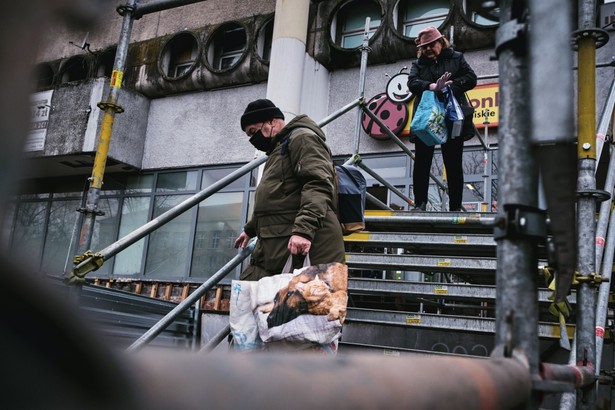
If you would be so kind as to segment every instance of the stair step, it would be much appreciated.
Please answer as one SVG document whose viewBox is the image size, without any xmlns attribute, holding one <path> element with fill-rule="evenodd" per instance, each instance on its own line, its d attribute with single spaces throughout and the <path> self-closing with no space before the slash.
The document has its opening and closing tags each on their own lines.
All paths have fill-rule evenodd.
<svg viewBox="0 0 615 410">
<path fill-rule="evenodd" d="M 479 334 L 495 334 L 495 318 L 455 316 L 438 314 L 418 313 L 393 311 L 353 308 L 348 308 L 346 319 L 344 326 L 350 328 L 356 325 L 366 325 L 382 327 L 398 327 L 415 329 L 420 328 L 433 330 L 438 329 L 450 332 L 459 332 Z M 559 323 L 539 322 L 538 327 L 538 337 L 545 339 L 559 339 L 560 335 Z M 575 326 L 569 323 L 566 327 L 569 339 L 573 337 Z"/>
<path fill-rule="evenodd" d="M 447 283 L 417 282 L 360 278 L 349 278 L 348 287 L 350 294 L 384 294 L 394 296 L 400 295 L 433 299 L 460 300 L 464 300 L 471 299 L 477 302 L 487 302 L 494 303 L 496 299 L 496 287 L 491 285 L 478 285 Z M 549 299 L 553 292 L 547 288 L 538 289 L 538 300 L 542 303 L 552 303 Z M 576 304 L 576 293 L 574 292 L 567 298 L 571 304 Z"/>
<path fill-rule="evenodd" d="M 399 211 L 366 211 L 365 216 L 366 230 L 371 231 L 404 232 L 417 232 L 421 231 L 434 233 L 435 232 L 492 233 L 496 213 L 476 213 L 454 212 L 421 212 Z"/>
<path fill-rule="evenodd" d="M 349 353 L 366 353 L 375 354 L 380 353 L 385 356 L 395 357 L 411 355 L 412 356 L 447 356 L 466 357 L 468 355 L 452 353 L 447 353 L 443 351 L 429 351 L 416 349 L 402 348 L 395 348 L 387 346 L 375 345 L 371 345 L 362 343 L 350 342 L 346 342 L 343 340 L 339 342 L 338 349 L 338 355 Z M 484 356 L 475 356 L 478 358 L 487 358 Z"/>
<path fill-rule="evenodd" d="M 360 245 L 372 247 L 393 247 L 406 249 L 414 253 L 429 254 L 437 254 L 458 255 L 460 254 L 478 256 L 495 256 L 496 248 L 496 243 L 491 234 L 470 234 L 436 233 L 372 232 L 366 231 L 349 235 L 344 238 L 345 243 L 353 245 Z"/>
<path fill-rule="evenodd" d="M 496 269 L 496 258 L 429 255 L 423 255 L 371 253 L 364 253 L 346 252 L 346 264 L 352 269 L 418 271 L 428 273 L 447 273 L 494 276 Z"/>
</svg>

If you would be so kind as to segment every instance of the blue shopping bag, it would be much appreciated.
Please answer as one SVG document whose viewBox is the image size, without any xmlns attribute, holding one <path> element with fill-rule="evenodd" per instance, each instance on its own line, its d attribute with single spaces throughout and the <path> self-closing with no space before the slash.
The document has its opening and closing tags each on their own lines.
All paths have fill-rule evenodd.
<svg viewBox="0 0 615 410">
<path fill-rule="evenodd" d="M 448 133 L 445 120 L 446 109 L 443 103 L 438 99 L 433 91 L 424 91 L 411 123 L 411 132 L 417 136 L 425 144 L 431 146 L 443 144 L 447 141 Z"/>
<path fill-rule="evenodd" d="M 450 130 L 450 138 L 453 139 L 459 136 L 462 130 L 465 116 L 459 103 L 455 97 L 449 85 L 443 89 L 445 102 L 444 102 L 446 109 L 445 120 L 448 130 Z"/>
</svg>

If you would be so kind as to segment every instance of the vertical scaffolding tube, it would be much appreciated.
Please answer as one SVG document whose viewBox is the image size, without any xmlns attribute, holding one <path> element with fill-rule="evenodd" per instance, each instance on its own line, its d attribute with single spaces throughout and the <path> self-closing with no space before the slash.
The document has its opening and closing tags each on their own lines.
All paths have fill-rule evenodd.
<svg viewBox="0 0 615 410">
<path fill-rule="evenodd" d="M 500 3 L 500 26 L 496 35 L 496 50 L 499 62 L 500 93 L 499 156 L 499 209 L 502 210 L 506 204 L 517 204 L 535 207 L 537 203 L 537 169 L 532 153 L 530 137 L 530 109 L 527 97 L 528 83 L 527 56 L 524 51 L 526 46 L 522 33 L 525 21 L 521 21 L 524 7 L 512 7 L 512 1 L 505 0 Z M 539 375 L 539 367 L 537 283 L 536 272 L 538 259 L 536 241 L 527 238 L 506 236 L 497 240 L 497 256 L 496 289 L 498 302 L 496 306 L 496 346 L 504 346 L 522 351 L 528 356 L 531 375 Z M 534 394 L 526 409 L 538 409 L 538 397 Z"/>
<path fill-rule="evenodd" d="M 591 194 L 596 192 L 595 170 L 596 166 L 596 141 L 595 137 L 596 125 L 595 90 L 595 58 L 596 42 L 590 31 L 595 27 L 595 1 L 580 1 L 579 6 L 579 31 L 577 31 L 578 59 L 578 142 L 577 149 L 579 169 L 577 186 L 578 194 L 577 208 L 578 252 L 578 273 L 581 278 L 592 278 L 595 274 L 596 266 L 595 262 L 596 252 L 595 248 L 596 226 L 595 218 L 596 208 L 596 197 Z M 579 285 L 577 292 L 577 320 L 576 335 L 577 339 L 576 354 L 578 365 L 595 367 L 596 357 L 596 339 L 595 335 L 596 317 L 596 293 L 595 282 L 583 280 Z M 577 391 L 577 409 L 594 409 L 596 400 L 596 388 Z"/>
<path fill-rule="evenodd" d="M 77 254 L 82 254 L 89 250 L 94 229 L 96 215 L 101 213 L 98 209 L 98 201 L 100 196 L 112 132 L 115 115 L 124 111 L 118 104 L 119 91 L 121 87 L 133 22 L 133 14 L 138 0 L 128 0 L 127 4 L 118 10 L 124 15 L 114 63 L 109 92 L 107 100 L 97 104 L 104 112 L 93 169 L 86 201 L 85 208 L 81 210 L 85 215 L 81 228 L 78 244 Z"/>
<path fill-rule="evenodd" d="M 364 35 L 361 50 L 361 59 L 359 83 L 359 100 L 364 103 L 365 87 L 365 79 L 368 55 L 370 50 L 369 45 L 370 18 L 368 16 L 365 22 Z M 355 129 L 355 140 L 354 153 L 355 155 L 359 153 L 361 132 L 362 128 L 361 126 L 362 112 L 363 114 L 362 107 L 357 108 L 357 117 Z"/>
</svg>

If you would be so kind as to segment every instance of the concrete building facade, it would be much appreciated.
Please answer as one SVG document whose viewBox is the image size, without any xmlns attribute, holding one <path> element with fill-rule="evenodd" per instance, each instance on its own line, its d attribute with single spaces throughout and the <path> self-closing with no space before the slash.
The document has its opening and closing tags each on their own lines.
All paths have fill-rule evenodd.
<svg viewBox="0 0 615 410">
<path fill-rule="evenodd" d="M 239 119 L 248 101 L 268 97 L 281 107 L 288 119 L 303 112 L 318 122 L 361 96 L 361 45 L 366 17 L 370 17 L 370 35 L 364 94 L 366 100 L 384 92 L 389 78 L 409 67 L 416 57 L 415 33 L 429 25 L 436 25 L 465 56 L 479 77 L 479 84 L 492 90 L 489 98 L 475 100 L 479 129 L 492 149 L 486 152 L 477 137 L 466 143 L 464 205 L 469 209 L 497 210 L 497 118 L 491 118 L 486 131 L 480 126 L 485 108 L 497 112 L 498 62 L 493 58 L 498 24 L 495 9 L 485 9 L 480 1 L 460 0 L 422 1 L 398 0 L 267 0 L 256 2 L 237 0 L 206 0 L 144 15 L 134 20 L 119 100 L 124 112 L 115 116 L 100 204 L 92 241 L 92 251 L 104 247 L 241 166 L 257 155 L 240 128 Z M 101 7 L 95 27 L 81 28 L 63 22 L 53 26 L 39 50 L 33 80 L 33 122 L 36 129 L 25 148 L 26 165 L 22 191 L 15 199 L 3 241 L 13 252 L 27 254 L 31 265 L 54 275 L 70 269 L 83 214 L 75 210 L 83 208 L 104 112 L 97 105 L 108 94 L 123 16 L 119 13 L 126 2 L 118 0 Z M 91 276 L 102 277 L 199 281 L 212 274 L 235 254 L 232 243 L 249 215 L 256 174 L 240 179 L 112 259 Z M 334 157 L 341 162 L 353 154 L 358 139 L 362 161 L 402 191 L 412 197 L 412 161 L 393 141 L 371 137 L 362 129 L 357 133 L 358 109 L 353 109 L 324 127 Z M 370 192 L 394 209 L 408 209 L 408 205 L 368 175 Z M 613 70 L 605 65 L 597 74 L 597 108 L 604 104 L 612 78 L 600 73 Z M 610 59 L 611 43 L 597 51 L 598 63 Z M 437 153 L 432 172 L 442 178 L 442 159 Z M 433 183 L 434 208 L 444 201 Z M 402 141 L 413 149 L 406 135 Z"/>
</svg>

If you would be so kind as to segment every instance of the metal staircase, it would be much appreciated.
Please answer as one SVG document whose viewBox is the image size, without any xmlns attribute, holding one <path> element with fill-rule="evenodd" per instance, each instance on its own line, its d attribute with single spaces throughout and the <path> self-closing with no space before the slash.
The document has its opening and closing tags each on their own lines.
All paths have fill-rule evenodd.
<svg viewBox="0 0 615 410">
<path fill-rule="evenodd" d="M 339 349 L 340 354 L 358 351 L 380 352 L 386 355 L 416 354 L 429 355 L 449 354 L 482 357 L 488 357 L 494 348 L 496 290 L 496 242 L 493 237 L 493 213 L 406 212 L 402 211 L 366 211 L 367 231 L 346 236 L 347 260 L 349 268 L 349 309 Z M 566 362 L 568 352 L 560 347 L 560 323 L 548 311 L 552 290 L 541 288 L 538 295 L 541 309 L 539 331 L 541 357 L 551 362 Z M 543 267 L 547 265 L 546 249 L 542 246 L 537 274 L 541 276 Z M 566 326 L 567 337 L 572 339 L 575 325 L 571 323 Z M 569 296 L 571 304 L 575 303 L 574 293 Z"/>
</svg>

